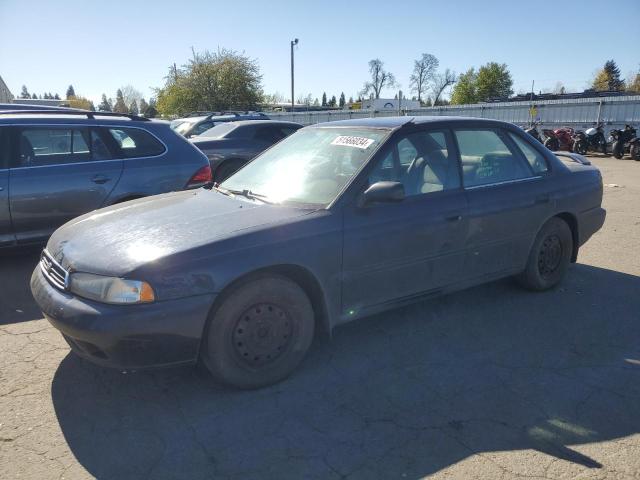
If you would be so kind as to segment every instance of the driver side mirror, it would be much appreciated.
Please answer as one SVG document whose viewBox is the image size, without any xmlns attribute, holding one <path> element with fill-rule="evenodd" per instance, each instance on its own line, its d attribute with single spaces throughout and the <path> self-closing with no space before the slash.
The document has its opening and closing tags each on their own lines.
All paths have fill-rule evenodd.
<svg viewBox="0 0 640 480">
<path fill-rule="evenodd" d="M 360 207 L 375 203 L 392 203 L 401 202 L 405 197 L 404 185 L 402 183 L 394 181 L 380 181 L 373 184 L 363 192 L 359 200 L 358 205 Z"/>
</svg>

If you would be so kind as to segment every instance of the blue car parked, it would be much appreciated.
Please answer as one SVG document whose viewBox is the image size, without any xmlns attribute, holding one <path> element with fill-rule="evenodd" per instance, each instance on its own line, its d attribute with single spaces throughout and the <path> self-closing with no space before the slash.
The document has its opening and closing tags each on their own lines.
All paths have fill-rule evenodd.
<svg viewBox="0 0 640 480">
<path fill-rule="evenodd" d="M 96 209 L 138 198 L 173 191 L 199 187 L 211 181 L 211 172 L 208 158 L 184 138 L 172 131 L 168 123 L 153 121 L 142 117 L 99 112 L 42 110 L 38 111 L 0 111 L 0 247 L 44 242 L 55 229 L 73 218 Z"/>
</svg>

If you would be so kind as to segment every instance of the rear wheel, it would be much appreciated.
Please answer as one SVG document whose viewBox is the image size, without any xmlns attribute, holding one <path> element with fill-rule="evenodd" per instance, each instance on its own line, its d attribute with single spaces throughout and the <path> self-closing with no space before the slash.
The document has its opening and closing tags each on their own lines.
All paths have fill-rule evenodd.
<svg viewBox="0 0 640 480">
<path fill-rule="evenodd" d="M 549 150 L 553 151 L 557 151 L 559 148 L 559 141 L 555 138 L 547 138 L 544 143 L 544 146 L 548 148 Z"/>
<path fill-rule="evenodd" d="M 573 148 L 574 152 L 579 154 L 584 155 L 587 153 L 587 145 L 586 141 L 582 140 L 578 140 L 574 142 L 574 144 Z"/>
<path fill-rule="evenodd" d="M 230 292 L 210 317 L 203 350 L 203 361 L 216 380 L 243 389 L 257 388 L 275 383 L 284 379 L 297 367 L 304 357 L 312 341 L 314 333 L 314 313 L 309 299 L 301 287 L 285 277 L 274 275 L 265 275 L 249 280 Z"/>
<path fill-rule="evenodd" d="M 640 161 L 640 144 L 636 143 L 633 143 L 630 149 L 630 152 L 631 158 L 637 161 Z"/>
<path fill-rule="evenodd" d="M 619 141 L 615 141 L 612 146 L 612 152 L 613 156 L 617 159 L 621 159 L 622 158 L 624 153 L 623 150 L 624 146 L 623 142 Z"/>
<path fill-rule="evenodd" d="M 557 285 L 565 275 L 571 260 L 573 248 L 572 233 L 566 222 L 560 218 L 554 217 L 545 224 L 537 235 L 529 255 L 525 270 L 517 278 L 520 284 L 527 289 L 541 291 L 549 289 Z"/>
</svg>

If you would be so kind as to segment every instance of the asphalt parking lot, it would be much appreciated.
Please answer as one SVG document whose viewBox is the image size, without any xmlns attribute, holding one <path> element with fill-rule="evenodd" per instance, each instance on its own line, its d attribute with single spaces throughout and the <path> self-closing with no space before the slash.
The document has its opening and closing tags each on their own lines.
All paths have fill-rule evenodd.
<svg viewBox="0 0 640 480">
<path fill-rule="evenodd" d="M 604 175 L 607 223 L 583 249 L 562 286 L 553 291 L 538 294 L 522 291 L 508 279 L 349 324 L 336 330 L 332 340 L 318 340 L 301 368 L 288 381 L 256 392 L 233 391 L 214 384 L 202 369 L 186 368 L 125 374 L 96 367 L 72 355 L 61 336 L 42 318 L 28 291 L 28 279 L 38 257 L 37 252 L 5 253 L 0 256 L 0 478 L 104 478 L 125 479 L 216 478 L 271 479 L 448 478 L 640 478 L 640 163 L 592 156 Z"/>
</svg>

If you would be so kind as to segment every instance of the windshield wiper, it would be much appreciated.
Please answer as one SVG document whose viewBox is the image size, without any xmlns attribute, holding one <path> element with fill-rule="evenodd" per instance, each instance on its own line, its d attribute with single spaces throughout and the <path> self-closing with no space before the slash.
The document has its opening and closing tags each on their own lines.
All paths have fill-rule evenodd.
<svg viewBox="0 0 640 480">
<path fill-rule="evenodd" d="M 252 200 L 258 200 L 264 203 L 271 204 L 275 203 L 272 201 L 268 200 L 267 196 L 263 195 L 264 194 L 255 193 L 250 190 L 246 189 L 242 190 L 236 190 L 228 189 L 227 191 L 235 195 L 239 195 Z"/>
</svg>

